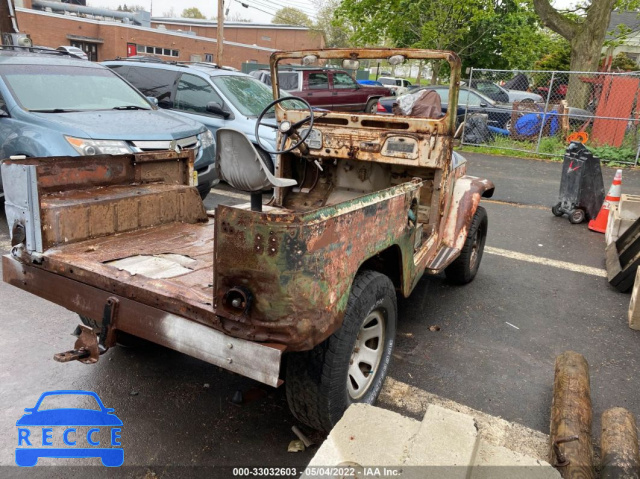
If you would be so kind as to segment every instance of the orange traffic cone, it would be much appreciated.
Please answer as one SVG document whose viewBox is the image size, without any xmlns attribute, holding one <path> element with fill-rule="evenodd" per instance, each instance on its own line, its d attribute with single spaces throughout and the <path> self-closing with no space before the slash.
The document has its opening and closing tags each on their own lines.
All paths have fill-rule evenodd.
<svg viewBox="0 0 640 479">
<path fill-rule="evenodd" d="M 607 226 L 611 205 L 620 202 L 621 190 L 622 170 L 618 169 L 616 173 L 612 184 L 600 210 L 596 218 L 590 221 L 588 225 L 588 228 L 596 232 L 605 233 Z"/>
</svg>

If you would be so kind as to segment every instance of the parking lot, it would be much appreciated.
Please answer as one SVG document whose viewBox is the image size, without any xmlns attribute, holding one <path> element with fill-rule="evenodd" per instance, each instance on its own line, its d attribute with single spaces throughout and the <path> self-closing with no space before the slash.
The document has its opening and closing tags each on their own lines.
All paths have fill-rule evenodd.
<svg viewBox="0 0 640 479">
<path fill-rule="evenodd" d="M 595 432 L 599 427 L 599 415 L 608 407 L 621 406 L 640 416 L 637 380 L 640 369 L 640 333 L 627 328 L 626 314 L 630 297 L 609 287 L 604 277 L 604 235 L 588 231 L 586 224 L 576 226 L 551 214 L 550 207 L 557 198 L 561 164 L 469 153 L 469 174 L 491 178 L 497 186 L 493 199 L 482 202 L 489 213 L 489 236 L 480 271 L 474 282 L 464 287 L 451 286 L 443 277 L 424 277 L 410 298 L 399 301 L 399 332 L 389 376 L 397 381 L 548 434 L 555 355 L 570 349 L 583 353 L 590 365 Z M 97 392 L 107 407 L 113 407 L 124 424 L 122 436 L 126 467 L 117 472 L 134 477 L 162 477 L 179 467 L 181 476 L 240 466 L 302 467 L 312 458 L 315 448 L 296 454 L 287 453 L 288 442 L 295 438 L 290 428 L 297 423 L 287 408 L 283 388 L 276 390 L 173 351 L 152 344 L 138 348 L 114 348 L 95 365 L 54 363 L 52 354 L 72 348 L 74 338 L 69 335 L 77 323 L 75 314 L 0 282 L 0 372 L 3 386 L 0 391 L 1 424 L 0 465 L 8 466 L 14 463 L 15 423 L 25 407 L 32 407 L 42 391 L 57 389 L 84 389 Z M 223 185 L 214 189 L 205 201 L 206 207 L 245 202 L 249 197 Z M 640 173 L 624 170 L 622 192 L 640 194 Z M 28 471 L 2 467 L 3 478 L 29 473 L 29 477 L 51 477 L 46 467 Z M 4 212 L 0 218 L 0 250 L 4 255 L 10 248 Z M 402 410 L 402 401 L 386 401 L 380 406 Z M 237 390 L 243 392 L 244 404 L 236 405 L 231 400 Z M 606 189 L 615 170 L 603 168 Z M 98 468 L 91 474 L 113 476 L 113 472 Z M 78 477 L 86 473 L 80 467 L 65 477 Z M 307 430 L 317 443 L 323 436 Z M 50 464 L 63 464 L 65 460 L 51 460 Z M 85 460 L 87 464 L 97 464 L 99 460 Z"/>
</svg>

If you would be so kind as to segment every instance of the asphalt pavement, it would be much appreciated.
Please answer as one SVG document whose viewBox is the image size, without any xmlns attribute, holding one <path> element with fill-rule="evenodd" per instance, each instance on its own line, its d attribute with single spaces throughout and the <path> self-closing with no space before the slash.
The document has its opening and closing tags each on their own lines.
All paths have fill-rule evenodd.
<svg viewBox="0 0 640 479">
<path fill-rule="evenodd" d="M 611 406 L 624 406 L 640 418 L 640 398 L 637 393 L 640 370 L 640 332 L 628 329 L 626 315 L 630 296 L 611 289 L 603 277 L 541 262 L 534 258 L 550 259 L 599 270 L 603 269 L 604 236 L 552 215 L 549 208 L 557 199 L 561 164 L 466 153 L 469 174 L 491 178 L 497 186 L 493 200 L 482 202 L 489 213 L 488 249 L 475 282 L 463 287 L 452 286 L 442 277 L 424 277 L 410 298 L 400 300 L 398 339 L 389 375 L 395 379 L 474 408 L 548 433 L 555 356 L 569 348 L 584 354 L 590 365 L 595 432 L 599 427 L 600 413 Z M 172 477 L 205 474 L 215 477 L 214 471 L 232 472 L 231 467 L 303 467 L 315 452 L 287 453 L 288 442 L 295 439 L 290 426 L 298 424 L 288 411 L 282 388 L 276 390 L 156 345 L 112 349 L 96 365 L 54 363 L 52 354 L 72 348 L 75 314 L 0 282 L 0 472 L 1 477 L 53 477 L 56 469 L 37 467 L 28 471 L 12 467 L 17 435 L 15 423 L 26 407 L 32 407 L 42 392 L 53 389 L 85 389 L 97 392 L 107 407 L 113 407 L 124 424 L 122 439 L 125 451 L 125 465 L 138 468 L 118 471 L 132 477 Z M 206 208 L 243 202 L 243 196 L 224 187 L 213 191 L 205 201 Z M 623 192 L 640 194 L 640 171 L 623 171 Z M 6 219 L 0 214 L 0 252 L 7 253 L 9 245 Z M 88 471 L 96 477 L 113 475 L 113 470 L 96 467 Z M 86 476 L 87 469 L 66 470 L 65 477 Z M 230 401 L 238 390 L 246 401 L 240 406 Z M 607 189 L 615 170 L 603 169 Z M 70 464 L 62 459 L 50 459 L 42 464 Z M 306 430 L 319 443 L 323 436 Z M 87 464 L 98 464 L 98 460 L 82 460 Z M 528 255 L 525 262 L 516 253 Z"/>
</svg>

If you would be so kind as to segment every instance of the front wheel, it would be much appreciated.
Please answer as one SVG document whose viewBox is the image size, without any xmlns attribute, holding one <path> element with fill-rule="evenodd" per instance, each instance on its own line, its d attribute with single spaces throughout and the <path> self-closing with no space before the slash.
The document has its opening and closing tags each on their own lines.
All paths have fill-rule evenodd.
<svg viewBox="0 0 640 479">
<path fill-rule="evenodd" d="M 552 207 L 551 210 L 553 215 L 557 217 L 559 217 L 563 216 L 563 213 L 560 208 L 561 208 L 561 203 L 558 203 Z"/>
<path fill-rule="evenodd" d="M 373 404 L 381 391 L 391 358 L 396 332 L 397 312 L 396 295 L 394 285 L 388 277 L 375 271 L 362 271 L 355 277 L 341 328 L 326 340 L 310 351 L 288 354 L 285 380 L 287 401 L 294 416 L 303 423 L 315 429 L 329 431 L 339 420 L 347 408 L 354 403 Z"/>
<path fill-rule="evenodd" d="M 483 207 L 478 206 L 467 235 L 467 238 L 458 258 L 451 263 L 445 270 L 446 277 L 452 282 L 458 284 L 466 284 L 472 281 L 476 276 L 482 257 L 484 249 L 488 227 L 488 219 L 486 211 Z"/>
</svg>

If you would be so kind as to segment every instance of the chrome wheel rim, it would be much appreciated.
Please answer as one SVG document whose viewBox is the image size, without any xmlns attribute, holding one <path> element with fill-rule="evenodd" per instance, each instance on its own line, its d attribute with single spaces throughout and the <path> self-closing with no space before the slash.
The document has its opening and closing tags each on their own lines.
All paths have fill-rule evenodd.
<svg viewBox="0 0 640 479">
<path fill-rule="evenodd" d="M 374 310 L 366 317 L 358 334 L 350 360 L 347 378 L 347 388 L 351 399 L 357 400 L 363 397 L 369 389 L 372 383 L 383 355 L 385 342 L 385 322 L 383 314 L 380 310 Z"/>
</svg>

